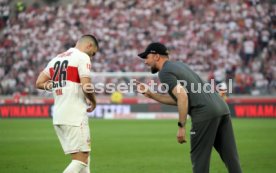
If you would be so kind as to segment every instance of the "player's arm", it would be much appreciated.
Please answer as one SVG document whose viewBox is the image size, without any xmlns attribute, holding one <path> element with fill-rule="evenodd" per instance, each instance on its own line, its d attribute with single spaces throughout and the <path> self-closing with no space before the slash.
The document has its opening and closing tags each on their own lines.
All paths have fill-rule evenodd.
<svg viewBox="0 0 276 173">
<path fill-rule="evenodd" d="M 87 103 L 90 107 L 86 110 L 89 112 L 92 112 L 96 107 L 96 101 L 94 87 L 92 83 L 91 76 L 91 65 L 90 58 L 86 55 L 80 55 L 79 60 L 78 71 L 80 78 L 81 86 L 85 97 L 84 99 L 88 100 Z"/>
<path fill-rule="evenodd" d="M 80 80 L 83 92 L 85 96 L 92 104 L 91 107 L 92 105 L 92 110 L 94 110 L 94 107 L 95 109 L 97 103 L 96 102 L 95 94 L 94 92 L 94 88 L 92 84 L 91 79 L 90 77 L 84 77 L 80 78 Z"/>
<path fill-rule="evenodd" d="M 36 88 L 46 90 L 51 90 L 52 88 L 52 83 L 53 85 L 51 78 L 48 76 L 43 72 L 41 72 L 38 77 L 36 81 Z"/>
</svg>

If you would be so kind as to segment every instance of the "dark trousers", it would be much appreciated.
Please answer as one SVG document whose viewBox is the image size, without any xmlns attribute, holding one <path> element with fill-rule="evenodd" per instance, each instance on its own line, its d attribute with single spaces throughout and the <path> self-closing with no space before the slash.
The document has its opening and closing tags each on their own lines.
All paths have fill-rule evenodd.
<svg viewBox="0 0 276 173">
<path fill-rule="evenodd" d="M 197 123 L 193 123 L 190 136 L 191 136 L 191 159 L 193 167 L 193 173 L 209 173 L 209 169 L 211 153 L 213 146 L 216 150 L 227 167 L 229 173 L 242 173 L 240 165 L 239 160 L 237 149 L 234 136 L 230 115 L 224 115 L 226 116 L 217 117 L 212 119 Z"/>
</svg>

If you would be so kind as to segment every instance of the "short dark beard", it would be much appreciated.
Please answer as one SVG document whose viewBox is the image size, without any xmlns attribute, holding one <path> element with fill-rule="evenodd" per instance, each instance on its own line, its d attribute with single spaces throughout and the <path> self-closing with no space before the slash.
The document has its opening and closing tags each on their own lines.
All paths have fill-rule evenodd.
<svg viewBox="0 0 276 173">
<path fill-rule="evenodd" d="M 155 67 L 151 67 L 151 73 L 154 74 L 158 72 L 159 70 Z"/>
</svg>

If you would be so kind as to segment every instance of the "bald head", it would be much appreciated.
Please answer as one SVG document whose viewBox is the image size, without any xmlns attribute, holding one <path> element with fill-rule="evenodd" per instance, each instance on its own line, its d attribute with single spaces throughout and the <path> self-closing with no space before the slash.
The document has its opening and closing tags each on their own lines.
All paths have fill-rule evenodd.
<svg viewBox="0 0 276 173">
<path fill-rule="evenodd" d="M 83 35 L 77 42 L 76 46 L 75 47 L 81 51 L 89 55 L 90 56 L 94 56 L 95 54 L 98 50 L 98 42 L 96 38 L 92 35 Z"/>
</svg>

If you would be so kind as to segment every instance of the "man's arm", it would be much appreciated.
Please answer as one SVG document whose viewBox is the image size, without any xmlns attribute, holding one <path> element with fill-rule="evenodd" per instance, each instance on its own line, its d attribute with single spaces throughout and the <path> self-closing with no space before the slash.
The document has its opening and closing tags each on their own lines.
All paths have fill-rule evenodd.
<svg viewBox="0 0 276 173">
<path fill-rule="evenodd" d="M 177 85 L 176 85 L 172 91 L 172 92 L 177 99 L 177 103 L 179 116 L 179 122 L 181 122 L 184 126 L 186 123 L 187 116 L 188 110 L 188 98 L 186 90 L 179 84 Z"/>
<path fill-rule="evenodd" d="M 178 84 L 178 80 L 174 71 L 169 71 L 171 70 L 167 69 L 166 70 L 159 73 L 159 77 L 161 82 L 167 85 L 169 89 L 169 93 L 171 91 L 172 96 L 174 96 L 175 97 L 177 101 L 176 105 L 178 106 L 179 120 L 179 122 L 185 125 L 187 116 L 188 108 L 188 98 L 187 93 L 183 86 L 179 83 Z"/>
<path fill-rule="evenodd" d="M 90 77 L 82 77 L 81 79 L 80 77 L 81 86 L 82 84 L 82 89 L 86 98 L 92 103 L 92 109 L 93 110 L 89 109 L 89 112 L 94 110 L 96 106 L 97 102 L 96 104 L 96 100 L 94 92 L 94 88 L 92 84 L 91 79 Z"/>
<path fill-rule="evenodd" d="M 188 109 L 188 98 L 186 90 L 179 84 L 173 88 L 172 92 L 177 99 L 177 104 L 179 117 L 179 121 L 182 125 L 182 127 L 179 127 L 177 134 L 177 139 L 179 143 L 184 143 L 187 141 L 186 138 L 186 130 L 185 126 L 187 117 Z"/>
<path fill-rule="evenodd" d="M 153 99 L 161 103 L 171 105 L 175 105 L 176 107 L 177 103 L 170 95 L 164 95 L 156 93 L 149 92 L 148 94 L 149 98 Z"/>
<path fill-rule="evenodd" d="M 175 100 L 170 96 L 168 95 L 164 95 L 156 93 L 152 93 L 149 89 L 149 85 L 148 87 L 147 85 L 143 83 L 137 82 L 137 91 L 147 97 L 157 101 L 164 104 L 173 105 L 177 105 Z"/>
<path fill-rule="evenodd" d="M 52 83 L 53 85 L 51 78 L 48 76 L 43 72 L 41 72 L 38 77 L 36 83 L 36 88 L 44 90 L 51 90 L 52 88 Z"/>
</svg>

